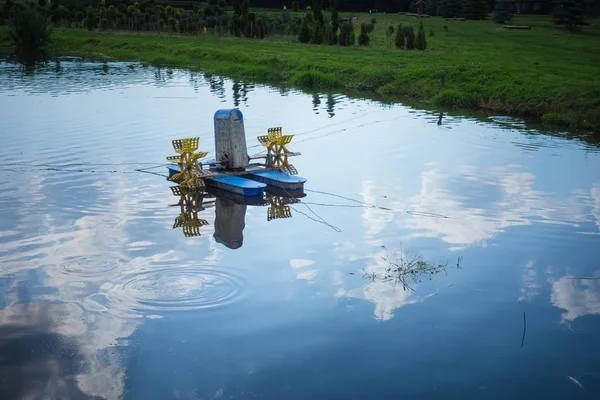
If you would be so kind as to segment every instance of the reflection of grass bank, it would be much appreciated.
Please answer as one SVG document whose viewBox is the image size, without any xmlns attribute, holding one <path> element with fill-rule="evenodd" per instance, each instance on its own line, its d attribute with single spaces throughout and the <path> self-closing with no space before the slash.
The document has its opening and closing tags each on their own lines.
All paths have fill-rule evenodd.
<svg viewBox="0 0 600 400">
<path fill-rule="evenodd" d="M 287 43 L 287 39 L 251 40 L 205 36 L 191 37 L 145 34 L 109 34 L 69 31 L 56 32 L 56 54 L 85 56 L 102 55 L 119 60 L 136 60 L 151 64 L 204 70 L 211 73 L 263 82 L 280 82 L 300 87 L 357 90 L 392 96 L 399 95 L 429 101 L 444 107 L 479 108 L 499 113 L 532 117 L 552 123 L 565 123 L 600 130 L 600 75 L 597 68 L 600 63 L 600 24 L 596 21 L 582 33 L 572 34 L 563 32 L 552 25 L 549 17 L 516 17 L 515 24 L 529 24 L 535 27 L 529 31 L 510 31 L 488 21 L 445 21 L 440 18 L 430 18 L 424 21 L 426 30 L 434 29 L 435 36 L 429 38 L 426 52 L 389 50 L 385 31 L 389 24 L 406 23 L 416 24 L 414 18 L 394 15 L 377 15 L 378 20 L 368 48 Z M 444 91 L 439 88 L 439 72 L 445 69 L 446 85 Z M 449 26 L 447 32 L 442 29 L 443 24 Z"/>
</svg>

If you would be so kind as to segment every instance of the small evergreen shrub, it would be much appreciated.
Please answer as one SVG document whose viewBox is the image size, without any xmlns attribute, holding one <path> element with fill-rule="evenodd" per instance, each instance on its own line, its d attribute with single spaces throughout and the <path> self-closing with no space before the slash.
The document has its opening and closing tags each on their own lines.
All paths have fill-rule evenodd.
<svg viewBox="0 0 600 400">
<path fill-rule="evenodd" d="M 336 45 L 338 40 L 338 27 L 334 25 L 329 25 L 327 31 L 327 43 L 330 45 Z"/>
<path fill-rule="evenodd" d="M 321 44 L 323 41 L 323 29 L 322 25 L 320 21 L 317 21 L 314 27 L 310 42 L 313 44 Z"/>
<path fill-rule="evenodd" d="M 427 46 L 425 31 L 423 25 L 421 21 L 419 28 L 416 39 L 415 44 L 416 49 L 421 50 L 425 50 Z"/>
<path fill-rule="evenodd" d="M 406 42 L 405 47 L 407 50 L 411 50 L 415 49 L 416 45 L 416 37 L 414 33 L 414 29 L 411 25 L 409 29 L 409 33 L 406 37 Z"/>
<path fill-rule="evenodd" d="M 351 37 L 353 37 L 353 25 L 350 21 L 346 21 L 341 25 L 340 29 L 340 33 L 338 39 L 338 44 L 342 46 L 348 46 L 354 44 L 354 43 L 355 42 L 351 41 Z"/>
<path fill-rule="evenodd" d="M 368 46 L 370 41 L 370 38 L 367 32 L 366 24 L 362 23 L 361 25 L 361 29 L 360 34 L 358 40 L 359 45 L 364 46 Z"/>
<path fill-rule="evenodd" d="M 394 44 L 396 48 L 401 49 L 403 49 L 405 45 L 405 37 L 403 33 L 403 29 L 402 24 L 399 24 L 396 30 L 396 35 L 394 40 Z"/>
<path fill-rule="evenodd" d="M 240 37 L 242 32 L 241 25 L 241 19 L 239 15 L 238 14 L 234 14 L 232 19 L 231 30 L 231 34 L 236 37 Z"/>
<path fill-rule="evenodd" d="M 97 19 L 95 15 L 94 10 L 91 6 L 88 6 L 86 10 L 85 19 L 85 25 L 88 31 L 91 31 L 97 28 Z"/>
<path fill-rule="evenodd" d="M 391 47 L 391 42 L 392 36 L 395 30 L 394 26 L 390 24 L 386 30 L 386 35 L 388 38 L 389 43 L 389 47 Z"/>
<path fill-rule="evenodd" d="M 311 33 L 308 26 L 307 19 L 305 19 L 307 18 L 303 19 L 299 34 L 298 39 L 301 43 L 307 43 L 310 41 L 311 37 Z"/>
</svg>

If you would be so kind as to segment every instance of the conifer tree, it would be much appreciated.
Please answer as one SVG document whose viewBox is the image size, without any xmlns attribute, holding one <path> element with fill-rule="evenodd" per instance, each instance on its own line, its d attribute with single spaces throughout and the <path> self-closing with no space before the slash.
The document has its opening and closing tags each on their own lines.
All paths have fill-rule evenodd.
<svg viewBox="0 0 600 400">
<path fill-rule="evenodd" d="M 427 46 L 425 31 L 424 26 L 423 28 L 423 24 L 421 21 L 419 28 L 416 39 L 415 47 L 419 50 L 425 50 Z"/>
<path fill-rule="evenodd" d="M 440 0 L 437 9 L 438 15 L 439 15 L 445 18 L 453 18 L 457 17 L 461 14 L 462 6 L 461 0 Z"/>
<path fill-rule="evenodd" d="M 400 49 L 404 49 L 405 43 L 405 39 L 402 28 L 402 24 L 399 24 L 396 30 L 396 35 L 394 40 L 394 44 L 396 48 Z"/>
<path fill-rule="evenodd" d="M 511 20 L 513 16 L 514 12 L 514 0 L 497 0 L 495 6 L 492 17 L 494 22 L 502 24 Z"/>
<path fill-rule="evenodd" d="M 359 45 L 364 46 L 368 46 L 370 41 L 369 35 L 368 35 L 365 23 L 362 23 L 361 25 L 361 29 L 360 34 L 358 40 Z"/>
<path fill-rule="evenodd" d="M 562 25 L 566 29 L 573 30 L 578 26 L 584 24 L 584 16 L 590 5 L 590 0 L 555 0 L 553 10 L 555 24 Z"/>
<path fill-rule="evenodd" d="M 311 35 L 306 18 L 303 18 L 302 24 L 299 33 L 298 40 L 302 43 L 307 43 L 311 40 Z"/>
<path fill-rule="evenodd" d="M 410 27 L 408 36 L 406 38 L 406 42 L 405 47 L 407 50 L 411 50 L 415 49 L 416 45 L 416 38 L 414 33 L 414 29 L 411 25 Z"/>
<path fill-rule="evenodd" d="M 485 18 L 487 11 L 487 4 L 482 0 L 462 0 L 462 14 L 466 19 L 471 20 L 480 20 Z"/>
</svg>

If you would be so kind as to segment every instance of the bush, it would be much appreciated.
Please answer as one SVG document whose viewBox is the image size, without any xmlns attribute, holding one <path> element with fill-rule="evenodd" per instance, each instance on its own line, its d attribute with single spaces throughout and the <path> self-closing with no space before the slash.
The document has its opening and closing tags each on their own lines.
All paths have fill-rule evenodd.
<svg viewBox="0 0 600 400">
<path fill-rule="evenodd" d="M 84 21 L 85 17 L 85 15 L 82 11 L 78 11 L 74 13 L 75 21 L 80 23 Z"/>
<path fill-rule="evenodd" d="M 338 41 L 339 45 L 344 46 L 348 46 L 354 44 L 354 41 L 350 39 L 353 38 L 353 24 L 349 21 L 347 21 L 342 24 L 340 28 L 340 33 L 338 39 Z"/>
<path fill-rule="evenodd" d="M 8 0 L 5 2 L 0 3 L 0 25 L 3 25 L 10 15 L 12 9 L 15 5 L 13 1 L 12 0 Z"/>
<path fill-rule="evenodd" d="M 374 31 L 374 27 L 373 23 L 368 23 L 370 24 L 366 24 L 366 30 L 368 34 L 369 32 L 369 34 L 373 32 Z"/>
<path fill-rule="evenodd" d="M 292 3 L 292 9 L 295 13 L 296 12 L 299 10 L 299 2 L 296 0 L 294 0 Z"/>
<path fill-rule="evenodd" d="M 313 0 L 313 6 L 314 4 L 313 10 L 313 14 L 315 21 L 321 22 L 322 25 L 324 22 L 324 17 L 322 11 L 322 0 Z"/>
<path fill-rule="evenodd" d="M 414 32 L 414 27 L 410 26 L 408 35 L 406 37 L 406 42 L 405 47 L 407 50 L 411 50 L 415 49 L 416 45 L 416 38 Z"/>
<path fill-rule="evenodd" d="M 241 25 L 241 19 L 239 15 L 234 13 L 231 25 L 231 34 L 236 37 L 240 37 L 242 32 Z"/>
<path fill-rule="evenodd" d="M 304 15 L 304 19 L 306 20 L 307 24 L 311 24 L 315 21 L 312 13 L 308 13 Z"/>
<path fill-rule="evenodd" d="M 15 52 L 19 58 L 25 61 L 35 61 L 42 57 L 48 45 L 52 42 L 53 26 L 50 19 L 31 8 L 26 7 L 12 13 L 7 22 L 8 31 L 8 36 L 14 47 Z"/>
<path fill-rule="evenodd" d="M 395 30 L 395 29 L 393 25 L 389 25 L 387 29 L 386 30 L 386 35 L 388 38 L 388 46 L 391 47 L 391 42 L 392 36 Z"/>
<path fill-rule="evenodd" d="M 472 106 L 473 102 L 471 98 L 462 92 L 458 90 L 448 89 L 441 92 L 433 98 L 433 102 L 435 105 L 448 107 L 463 108 L 467 108 Z"/>
<path fill-rule="evenodd" d="M 371 22 L 372 24 L 376 24 L 377 22 L 376 18 L 371 18 Z"/>
<path fill-rule="evenodd" d="M 323 41 L 323 29 L 322 25 L 320 21 L 317 21 L 314 27 L 310 42 L 311 41 L 312 44 L 321 44 Z"/>
<path fill-rule="evenodd" d="M 311 40 L 311 35 L 306 18 L 304 18 L 302 23 L 299 34 L 298 39 L 301 43 L 307 43 Z"/>
<path fill-rule="evenodd" d="M 573 30 L 578 26 L 584 24 L 584 16 L 587 9 L 587 3 L 583 0 L 557 0 L 554 5 L 553 11 L 555 23 L 561 25 L 566 29 Z"/>
<path fill-rule="evenodd" d="M 294 19 L 291 24 L 290 27 L 290 32 L 294 35 L 298 35 L 300 31 L 301 24 L 298 20 Z"/>
<path fill-rule="evenodd" d="M 255 23 L 255 36 L 260 39 L 264 38 L 266 34 L 266 27 L 264 22 L 262 18 L 259 18 Z"/>
<path fill-rule="evenodd" d="M 339 82 L 334 74 L 326 74 L 319 71 L 313 70 L 309 70 L 307 71 L 297 72 L 292 76 L 291 80 L 292 84 L 299 87 L 310 88 L 334 88 L 339 86 Z"/>
<path fill-rule="evenodd" d="M 425 50 L 427 46 L 425 31 L 423 25 L 422 21 L 420 24 L 418 33 L 416 39 L 415 45 L 416 49 L 421 50 Z"/>
<path fill-rule="evenodd" d="M 86 10 L 85 19 L 85 25 L 88 31 L 91 31 L 97 28 L 97 19 L 95 15 L 94 10 L 91 6 L 88 6 Z"/>
<path fill-rule="evenodd" d="M 359 45 L 364 46 L 368 46 L 370 41 L 370 38 L 367 32 L 366 24 L 362 23 L 364 24 L 361 24 L 361 31 L 358 40 Z"/>
<path fill-rule="evenodd" d="M 60 21 L 68 16 L 68 12 L 66 8 L 62 5 L 60 5 L 56 7 L 56 8 L 52 10 L 51 15 L 52 22 L 56 25 L 58 25 Z M 51 3 L 54 4 L 56 3 Z"/>
<path fill-rule="evenodd" d="M 547 112 L 549 113 L 544 113 L 542 116 L 542 120 L 545 122 L 556 124 L 562 122 L 562 118 L 561 118 L 560 114 L 553 112 Z"/>
<path fill-rule="evenodd" d="M 399 24 L 396 30 L 396 35 L 394 40 L 394 44 L 396 48 L 403 49 L 405 44 L 405 38 L 403 33 L 402 24 Z"/>
<path fill-rule="evenodd" d="M 329 25 L 327 29 L 327 41 L 329 45 L 336 45 L 338 41 L 338 27 L 334 25 Z"/>
</svg>

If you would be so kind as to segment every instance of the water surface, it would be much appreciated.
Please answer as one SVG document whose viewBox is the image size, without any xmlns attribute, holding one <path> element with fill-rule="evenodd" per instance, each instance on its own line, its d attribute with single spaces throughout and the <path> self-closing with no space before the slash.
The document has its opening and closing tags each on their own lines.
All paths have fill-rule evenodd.
<svg viewBox="0 0 600 400">
<path fill-rule="evenodd" d="M 544 135 L 513 118 L 497 117 L 482 120 L 447 116 L 439 126 L 437 113 L 334 95 L 301 93 L 182 71 L 148 68 L 135 64 L 103 64 L 64 59 L 31 72 L 9 62 L 0 63 L 0 261 L 0 399 L 235 399 L 560 398 L 598 398 L 600 389 L 600 156 L 598 147 L 562 134 Z M 275 125 L 296 136 L 289 149 L 303 153 L 292 161 L 307 182 L 306 198 L 290 207 L 292 218 L 268 220 L 268 206 L 239 205 L 226 198 L 207 199 L 197 216 L 207 222 L 196 237 L 188 237 L 173 224 L 181 211 L 164 175 L 165 156 L 172 155 L 171 139 L 200 136 L 200 148 L 214 155 L 213 116 L 216 109 L 238 107 L 243 111 L 250 155 L 262 151 L 256 138 Z M 445 272 L 421 275 L 406 288 L 397 282 L 380 279 L 391 261 L 417 256 L 430 263 L 448 263 Z"/>
</svg>

